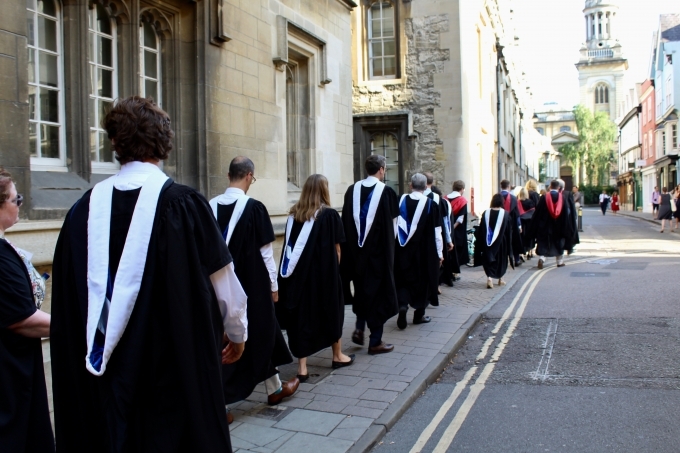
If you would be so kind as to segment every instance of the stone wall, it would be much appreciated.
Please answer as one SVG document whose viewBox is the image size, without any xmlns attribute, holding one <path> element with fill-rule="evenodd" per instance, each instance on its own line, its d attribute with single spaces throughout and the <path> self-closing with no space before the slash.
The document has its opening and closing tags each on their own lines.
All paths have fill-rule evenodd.
<svg viewBox="0 0 680 453">
<path fill-rule="evenodd" d="M 413 114 L 413 130 L 417 136 L 415 147 L 415 159 L 411 159 L 414 164 L 413 168 L 408 169 L 411 173 L 427 171 L 434 173 L 436 181 L 445 181 L 445 158 L 443 142 L 438 133 L 438 125 L 435 121 L 435 109 L 441 107 L 441 92 L 435 88 L 435 74 L 444 73 L 446 62 L 450 61 L 450 50 L 441 48 L 441 33 L 449 32 L 450 22 L 447 14 L 419 17 L 404 19 L 404 33 L 406 40 L 406 46 L 403 84 L 354 84 L 353 89 L 354 102 L 353 107 L 354 114 L 358 114 L 408 110 Z"/>
</svg>

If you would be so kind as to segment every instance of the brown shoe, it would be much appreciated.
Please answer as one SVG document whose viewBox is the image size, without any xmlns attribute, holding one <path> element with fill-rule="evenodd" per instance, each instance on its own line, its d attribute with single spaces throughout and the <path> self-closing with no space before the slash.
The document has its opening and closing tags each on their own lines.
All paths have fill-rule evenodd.
<svg viewBox="0 0 680 453">
<path fill-rule="evenodd" d="M 296 377 L 288 381 L 282 385 L 282 390 L 276 394 L 268 395 L 268 404 L 273 406 L 279 404 L 283 399 L 292 395 L 296 392 L 300 384 L 300 380 Z"/>
<path fill-rule="evenodd" d="M 364 345 L 364 331 L 356 329 L 352 335 L 352 342 L 358 345 Z"/>
<path fill-rule="evenodd" d="M 234 417 L 232 413 L 231 412 L 227 412 L 226 418 L 227 416 L 227 421 L 228 425 L 231 425 L 233 422 L 234 421 Z"/>
<path fill-rule="evenodd" d="M 370 347 L 369 346 L 368 353 L 371 355 L 382 354 L 392 352 L 394 349 L 394 345 L 390 344 L 386 344 L 385 342 L 381 342 L 378 346 Z"/>
</svg>

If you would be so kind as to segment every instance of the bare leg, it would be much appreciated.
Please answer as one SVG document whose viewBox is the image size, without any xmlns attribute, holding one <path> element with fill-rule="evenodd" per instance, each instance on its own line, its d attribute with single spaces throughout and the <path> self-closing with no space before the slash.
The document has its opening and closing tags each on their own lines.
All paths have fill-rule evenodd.
<svg viewBox="0 0 680 453">
<path fill-rule="evenodd" d="M 352 360 L 350 357 L 342 353 L 341 339 L 338 340 L 338 341 L 331 346 L 333 354 L 333 361 L 340 362 L 348 362 Z"/>
<path fill-rule="evenodd" d="M 307 365 L 307 359 L 306 357 L 304 358 L 299 358 L 298 361 L 298 370 L 297 374 L 300 375 L 304 376 L 308 374 Z"/>
<path fill-rule="evenodd" d="M 663 232 L 664 231 L 665 223 L 665 219 L 662 219 L 661 222 L 661 228 L 660 232 Z"/>
</svg>

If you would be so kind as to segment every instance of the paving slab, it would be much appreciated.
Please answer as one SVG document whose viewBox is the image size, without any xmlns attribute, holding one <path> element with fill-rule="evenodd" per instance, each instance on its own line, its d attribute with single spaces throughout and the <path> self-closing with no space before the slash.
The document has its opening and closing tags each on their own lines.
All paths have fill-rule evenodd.
<svg viewBox="0 0 680 453">
<path fill-rule="evenodd" d="M 332 355 L 329 348 L 308 358 L 308 367 L 313 369 L 315 376 L 300 386 L 299 391 L 276 407 L 280 412 L 266 410 L 266 396 L 262 385 L 245 401 L 231 406 L 236 422 L 231 426 L 232 438 L 236 452 L 330 453 L 365 452 L 391 427 L 429 383 L 434 382 L 453 356 L 488 305 L 513 287 L 514 282 L 534 264 L 530 261 L 516 271 L 510 270 L 506 276 L 507 286 L 485 289 L 486 278 L 480 268 L 464 268 L 463 279 L 450 288 L 442 286 L 439 307 L 429 307 L 426 313 L 434 319 L 428 324 L 410 325 L 404 330 L 397 329 L 395 316 L 385 324 L 383 340 L 396 346 L 393 353 L 376 356 L 367 355 L 367 347 L 357 346 L 350 341 L 356 319 L 349 306 L 346 310 L 342 342 L 345 354 L 355 354 L 355 362 L 352 366 L 335 370 L 330 369 Z M 297 364 L 280 368 L 282 381 L 288 380 L 295 375 Z"/>
</svg>

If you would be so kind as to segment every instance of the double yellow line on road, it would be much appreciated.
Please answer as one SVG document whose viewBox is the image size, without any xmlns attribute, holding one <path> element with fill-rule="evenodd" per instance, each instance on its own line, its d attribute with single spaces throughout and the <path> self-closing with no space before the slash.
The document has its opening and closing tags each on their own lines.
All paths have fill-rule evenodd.
<svg viewBox="0 0 680 453">
<path fill-rule="evenodd" d="M 485 387 L 486 382 L 493 371 L 497 362 L 513 334 L 536 287 L 545 274 L 557 268 L 553 266 L 538 271 L 529 277 L 493 329 L 492 334 L 485 342 L 474 363 L 478 363 L 486 357 L 498 334 L 511 316 L 520 298 L 522 300 L 504 335 L 496 347 L 490 360 L 484 367 L 476 380 L 470 387 L 470 391 L 434 449 L 432 453 L 445 453 L 450 446 L 481 392 Z M 476 374 L 479 366 L 475 365 L 467 371 L 462 380 L 457 383 L 449 397 L 443 404 L 432 420 L 418 438 L 410 453 L 420 453 L 428 442 L 448 412 Z M 569 264 L 576 264 L 586 262 L 586 258 L 574 261 L 570 261 Z"/>
</svg>

